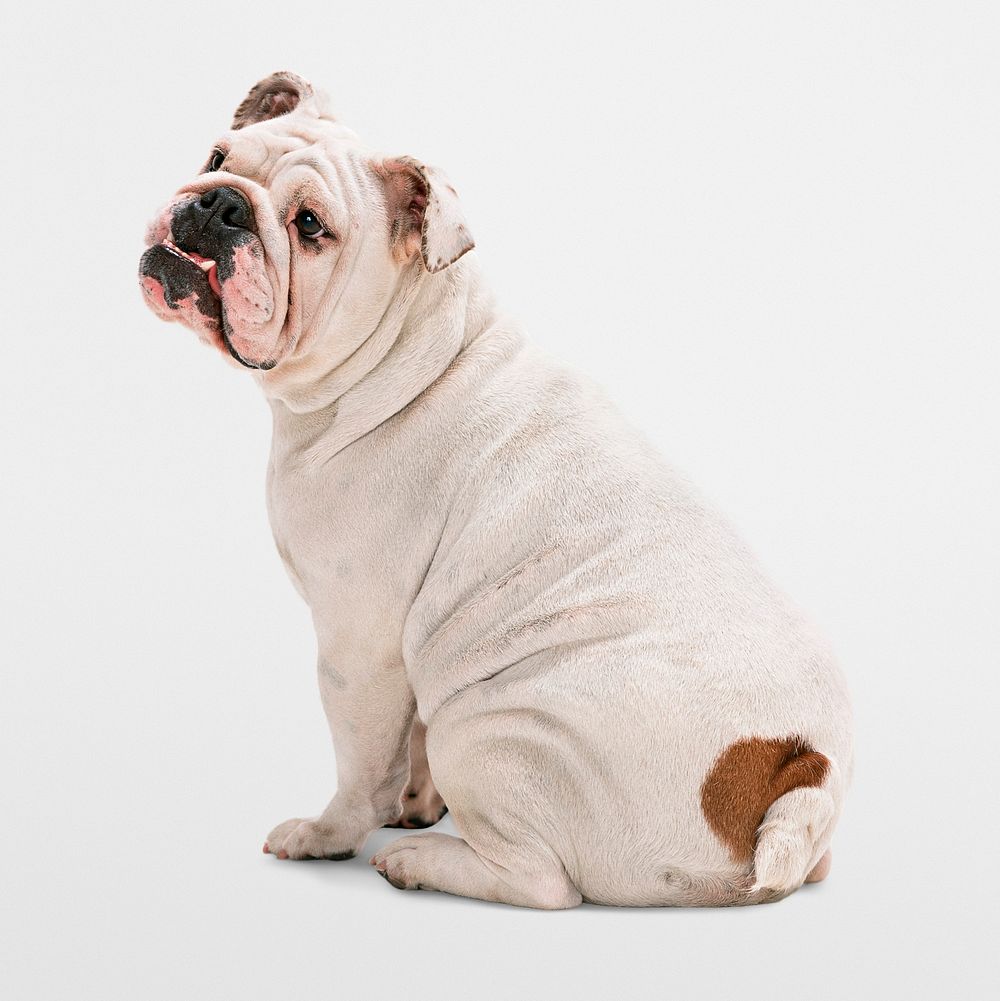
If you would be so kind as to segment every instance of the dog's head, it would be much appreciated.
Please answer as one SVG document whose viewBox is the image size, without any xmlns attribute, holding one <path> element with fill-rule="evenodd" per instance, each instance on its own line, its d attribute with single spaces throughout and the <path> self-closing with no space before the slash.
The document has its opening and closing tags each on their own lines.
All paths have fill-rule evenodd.
<svg viewBox="0 0 1000 1001">
<path fill-rule="evenodd" d="M 323 343 L 327 366 L 348 357 L 377 325 L 399 286 L 401 273 L 412 266 L 433 274 L 446 268 L 474 246 L 453 188 L 441 173 L 409 157 L 382 157 L 373 153 L 327 111 L 325 98 L 293 73 L 276 73 L 255 85 L 237 109 L 231 129 L 218 138 L 198 176 L 178 192 L 150 225 L 138 273 L 147 304 L 164 320 L 178 320 L 245 367 L 269 371 Z"/>
</svg>

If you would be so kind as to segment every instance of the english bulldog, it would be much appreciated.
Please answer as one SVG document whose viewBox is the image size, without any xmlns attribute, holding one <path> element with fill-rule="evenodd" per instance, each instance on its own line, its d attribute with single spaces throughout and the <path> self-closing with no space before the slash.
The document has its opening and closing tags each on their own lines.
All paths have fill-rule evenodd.
<svg viewBox="0 0 1000 1001">
<path fill-rule="evenodd" d="M 496 305 L 481 272 L 456 190 L 442 172 L 413 157 L 378 154 L 331 113 L 326 96 L 284 71 L 254 85 L 194 176 L 150 224 L 138 274 L 146 302 L 161 319 L 182 322 L 232 364 L 252 371 L 274 414 L 266 497 L 274 539 L 289 576 L 311 610 L 318 639 L 318 680 L 335 747 L 336 793 L 319 815 L 285 820 L 268 833 L 263 851 L 281 859 L 350 859 L 379 826 L 426 827 L 450 810 L 460 837 L 437 833 L 401 836 L 370 861 L 395 888 L 431 890 L 534 908 L 569 908 L 586 901 L 609 905 L 733 905 L 775 900 L 824 875 L 852 764 L 851 712 L 843 678 L 826 644 L 792 603 L 772 584 L 724 519 L 620 416 L 600 391 L 532 346 Z"/>
</svg>

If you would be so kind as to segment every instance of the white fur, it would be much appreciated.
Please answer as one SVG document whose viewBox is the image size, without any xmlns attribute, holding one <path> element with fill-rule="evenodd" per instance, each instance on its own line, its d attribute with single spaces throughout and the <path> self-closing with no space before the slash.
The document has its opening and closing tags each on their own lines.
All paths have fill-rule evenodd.
<svg viewBox="0 0 1000 1001">
<path fill-rule="evenodd" d="M 581 900 L 630 905 L 739 903 L 781 895 L 800 885 L 829 843 L 851 765 L 850 714 L 844 684 L 826 645 L 762 571 L 723 519 L 624 421 L 599 390 L 539 352 L 497 311 L 472 252 L 434 275 L 417 256 L 398 265 L 387 251 L 384 194 L 360 172 L 366 154 L 354 138 L 305 103 L 293 114 L 246 129 L 255 142 L 287 153 L 291 135 L 337 168 L 344 216 L 360 221 L 359 237 L 348 235 L 296 343 L 308 345 L 259 378 L 273 411 L 274 431 L 266 494 L 274 536 L 290 576 L 312 610 L 318 639 L 320 687 L 337 754 L 337 793 L 319 818 L 282 824 L 269 837 L 270 851 L 296 857 L 357 852 L 373 829 L 399 815 L 413 712 L 426 724 L 430 771 L 464 840 L 422 834 L 397 841 L 372 861 L 394 883 L 541 907 L 569 907 Z M 771 806 L 761 832 L 755 875 L 732 859 L 700 811 L 700 787 L 717 756 L 737 739 L 799 735 L 835 763 L 822 789 L 795 790 Z M 259 214 L 261 187 L 246 181 Z M 336 278 L 351 261 L 349 284 Z"/>
</svg>

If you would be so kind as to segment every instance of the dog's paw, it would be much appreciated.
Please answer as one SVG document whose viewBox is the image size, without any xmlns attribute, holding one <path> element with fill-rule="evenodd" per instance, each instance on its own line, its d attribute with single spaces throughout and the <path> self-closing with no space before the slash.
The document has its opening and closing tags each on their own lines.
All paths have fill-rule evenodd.
<svg viewBox="0 0 1000 1001">
<path fill-rule="evenodd" d="M 387 846 L 371 858 L 369 862 L 383 878 L 398 889 L 424 889 L 418 875 L 421 858 L 421 852 L 429 847 L 435 835 L 423 835 L 418 837 L 407 837 L 401 838 Z"/>
<path fill-rule="evenodd" d="M 309 819 L 293 818 L 275 827 L 268 836 L 263 848 L 263 852 L 275 855 L 278 859 L 313 859 L 344 860 L 355 856 L 357 848 L 345 842 L 343 835 L 317 818 Z"/>
<path fill-rule="evenodd" d="M 448 811 L 444 801 L 431 781 L 426 781 L 418 785 L 407 785 L 403 795 L 401 812 L 395 821 L 383 825 L 388 828 L 420 829 L 429 827 L 439 822 Z"/>
</svg>

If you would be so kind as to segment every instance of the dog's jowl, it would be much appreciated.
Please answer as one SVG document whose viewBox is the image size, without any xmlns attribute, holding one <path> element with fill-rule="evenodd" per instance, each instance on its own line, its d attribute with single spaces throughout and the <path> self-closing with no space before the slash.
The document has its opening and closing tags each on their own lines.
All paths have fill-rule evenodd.
<svg viewBox="0 0 1000 1001">
<path fill-rule="evenodd" d="M 537 351 L 499 310 L 482 276 L 457 191 L 441 172 L 410 156 L 375 153 L 329 112 L 326 98 L 293 74 L 278 73 L 256 85 L 237 109 L 231 129 L 208 139 L 202 170 L 172 198 L 149 227 L 139 280 L 149 306 L 165 320 L 180 320 L 231 364 L 251 369 L 274 414 L 267 498 L 275 542 L 295 586 L 310 606 L 318 635 L 320 689 L 336 751 L 336 793 L 320 815 L 281 822 L 267 835 L 265 850 L 281 859 L 352 857 L 378 826 L 428 827 L 450 810 L 461 838 L 433 832 L 399 837 L 370 861 L 390 883 L 540 908 L 569 908 L 582 901 L 625 905 L 717 905 L 771 901 L 827 874 L 831 839 L 852 767 L 850 711 L 842 677 L 822 639 L 762 571 L 723 519 L 624 421 L 598 390 Z"/>
</svg>

